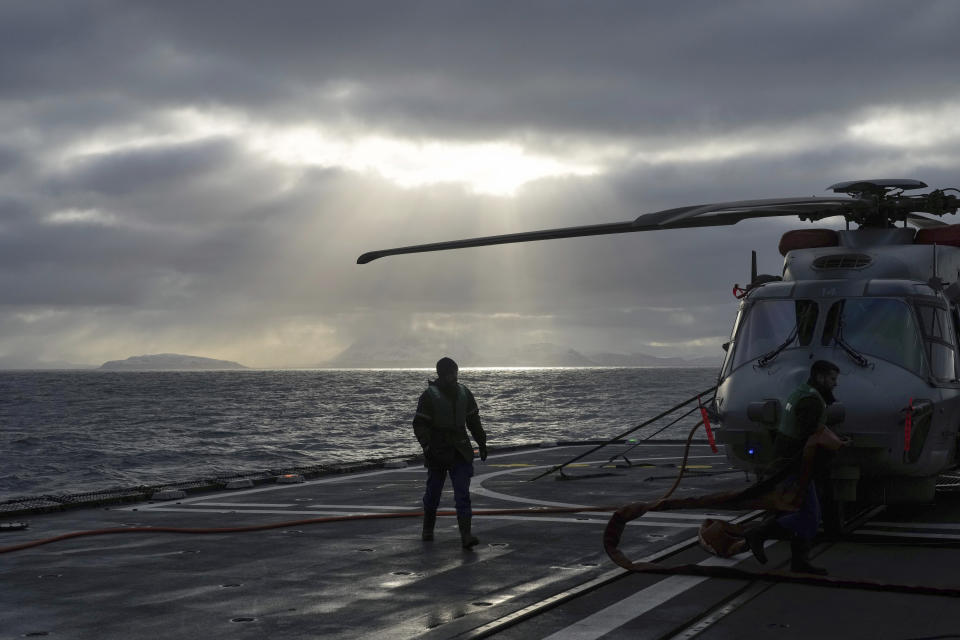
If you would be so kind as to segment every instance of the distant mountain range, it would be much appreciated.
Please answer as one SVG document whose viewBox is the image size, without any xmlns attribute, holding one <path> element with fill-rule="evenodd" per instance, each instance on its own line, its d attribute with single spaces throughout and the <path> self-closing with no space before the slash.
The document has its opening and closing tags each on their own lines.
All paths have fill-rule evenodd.
<svg viewBox="0 0 960 640">
<path fill-rule="evenodd" d="M 97 365 L 87 364 L 81 364 L 65 361 L 35 360 L 30 358 L 3 356 L 0 359 L 0 370 L 66 370 L 95 369 Z"/>
<path fill-rule="evenodd" d="M 244 365 L 234 362 L 203 357 L 168 353 L 164 354 L 133 356 L 123 360 L 116 360 L 105 362 L 98 369 L 127 371 L 136 370 L 222 370 L 247 369 Z"/>
<path fill-rule="evenodd" d="M 643 353 L 590 352 L 585 354 L 571 348 L 550 343 L 534 343 L 498 353 L 480 353 L 464 345 L 452 344 L 437 344 L 424 339 L 412 338 L 395 342 L 385 339 L 355 343 L 331 360 L 317 364 L 316 368 L 432 368 L 439 357 L 446 355 L 452 357 L 463 367 L 656 367 L 668 368 L 693 367 L 718 368 L 723 356 L 685 358 L 655 356 Z M 99 366 L 60 362 L 29 362 L 0 357 L 0 369 L 94 369 L 118 371 L 181 370 L 240 370 L 249 368 L 240 363 L 190 355 L 165 353 L 134 356 L 121 360 L 108 361 Z"/>
<path fill-rule="evenodd" d="M 640 353 L 596 353 L 584 354 L 571 348 L 549 343 L 530 344 L 504 353 L 477 353 L 465 346 L 432 344 L 414 339 L 397 343 L 390 343 L 382 340 L 355 343 L 331 360 L 319 365 L 324 367 L 359 368 L 398 368 L 431 367 L 440 356 L 448 355 L 456 360 L 463 367 L 488 366 L 492 367 L 531 366 L 574 367 L 607 366 L 642 367 L 719 367 L 723 356 L 693 358 L 661 357 Z"/>
</svg>

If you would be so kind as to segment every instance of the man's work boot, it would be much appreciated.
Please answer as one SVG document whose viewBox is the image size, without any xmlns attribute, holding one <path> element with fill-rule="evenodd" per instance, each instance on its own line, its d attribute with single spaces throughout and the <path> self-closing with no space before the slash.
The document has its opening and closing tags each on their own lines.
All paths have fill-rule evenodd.
<svg viewBox="0 0 960 640">
<path fill-rule="evenodd" d="M 809 551 L 811 547 L 811 541 L 804 539 L 796 538 L 791 541 L 791 571 L 795 573 L 802 573 L 816 575 L 827 575 L 828 571 L 826 569 L 812 565 L 809 561 Z"/>
<path fill-rule="evenodd" d="M 471 516 L 457 516 L 458 523 L 461 539 L 463 549 L 469 549 L 478 544 L 479 540 L 471 534 Z"/>
<path fill-rule="evenodd" d="M 765 541 L 772 538 L 781 539 L 785 533 L 785 529 L 779 525 L 775 519 L 771 519 L 747 529 L 744 534 L 745 541 L 756 559 L 762 564 L 766 564 L 768 560 L 765 552 L 764 545 Z"/>
<path fill-rule="evenodd" d="M 434 527 L 436 522 L 437 514 L 436 510 L 424 510 L 422 534 L 421 539 L 424 541 L 432 541 L 434 538 Z"/>
</svg>

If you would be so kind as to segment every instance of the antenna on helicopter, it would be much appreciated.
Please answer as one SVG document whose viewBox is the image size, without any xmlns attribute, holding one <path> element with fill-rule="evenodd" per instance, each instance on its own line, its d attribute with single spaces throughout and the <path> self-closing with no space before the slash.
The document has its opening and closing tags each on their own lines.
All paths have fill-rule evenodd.
<svg viewBox="0 0 960 640">
<path fill-rule="evenodd" d="M 927 284 L 936 291 L 941 291 L 944 289 L 945 281 L 941 280 L 938 274 L 937 244 L 935 241 L 932 245 L 932 275 Z"/>
<path fill-rule="evenodd" d="M 750 282 L 753 283 L 757 280 L 758 271 L 757 268 L 757 253 L 754 249 L 751 253 L 751 277 Z"/>
</svg>

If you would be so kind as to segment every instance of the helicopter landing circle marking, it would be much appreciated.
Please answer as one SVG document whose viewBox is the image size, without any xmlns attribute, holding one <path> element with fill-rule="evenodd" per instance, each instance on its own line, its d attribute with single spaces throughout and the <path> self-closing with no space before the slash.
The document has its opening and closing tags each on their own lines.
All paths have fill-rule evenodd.
<svg viewBox="0 0 960 640">
<path fill-rule="evenodd" d="M 550 468 L 557 465 L 540 465 L 521 469 L 508 469 L 475 476 L 474 481 L 481 486 L 471 487 L 471 494 L 480 495 L 505 501 L 553 507 L 582 507 L 586 505 L 562 502 L 540 500 L 498 492 L 483 487 L 483 482 L 497 476 L 529 470 Z M 677 460 L 681 456 L 671 456 L 667 457 L 644 458 L 643 462 L 655 460 Z M 703 456 L 689 456 L 689 460 L 700 458 L 716 458 L 715 454 Z M 587 465 L 607 463 L 606 459 L 583 463 Z"/>
</svg>

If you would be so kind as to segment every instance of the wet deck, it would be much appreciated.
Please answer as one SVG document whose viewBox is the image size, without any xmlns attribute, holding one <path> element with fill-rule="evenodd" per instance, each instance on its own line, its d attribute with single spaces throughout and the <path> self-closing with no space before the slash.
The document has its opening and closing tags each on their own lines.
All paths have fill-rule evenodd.
<svg viewBox="0 0 960 640">
<path fill-rule="evenodd" d="M 944 597 L 866 592 L 748 581 L 629 574 L 609 562 L 600 543 L 608 513 L 541 515 L 476 516 L 473 527 L 481 542 L 473 551 L 461 550 L 454 517 L 440 518 L 435 542 L 420 542 L 420 519 L 385 519 L 316 524 L 246 533 L 108 535 L 75 539 L 0 556 L 0 637 L 101 638 L 606 638 L 923 637 L 959 632 L 958 600 Z M 246 490 L 210 492 L 184 499 L 29 516 L 30 529 L 0 534 L 0 547 L 80 530 L 125 526 L 227 527 L 338 515 L 419 510 L 425 470 L 413 467 L 328 476 L 298 484 L 265 485 Z M 601 468 L 615 448 L 593 454 L 567 473 L 593 476 L 567 481 L 527 481 L 544 469 L 584 451 L 587 447 L 551 447 L 492 454 L 485 464 L 477 462 L 472 494 L 475 509 L 520 509 L 548 505 L 615 505 L 658 497 L 672 484 L 683 447 L 657 442 L 633 450 L 631 468 Z M 927 584 L 960 585 L 954 569 L 960 550 L 941 545 L 960 540 L 960 502 L 948 496 L 936 507 L 881 515 L 863 528 L 876 534 L 870 541 L 819 544 L 817 561 L 844 576 Z M 672 565 L 687 562 L 724 563 L 759 568 L 750 556 L 724 560 L 711 558 L 695 544 L 696 529 L 706 512 L 653 513 L 628 525 L 622 547 L 633 558 L 661 558 Z M 744 478 L 705 446 L 695 445 L 680 495 L 697 495 L 747 486 Z M 773 568 L 787 561 L 788 545 L 779 542 L 769 549 Z M 913 543 L 883 535 L 915 534 Z M 722 512 L 724 519 L 750 516 L 744 512 Z M 445 493 L 443 507 L 452 508 L 452 495 Z"/>
</svg>

